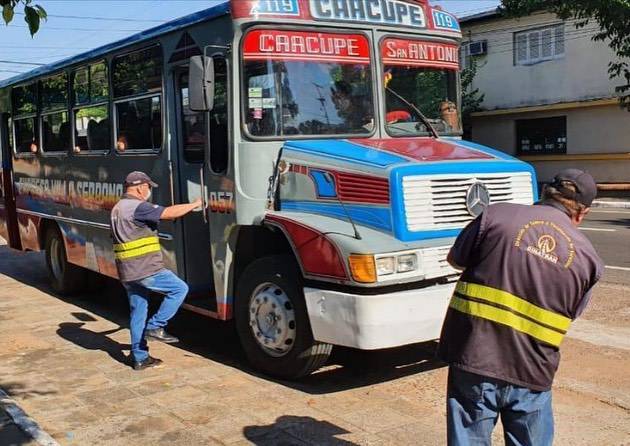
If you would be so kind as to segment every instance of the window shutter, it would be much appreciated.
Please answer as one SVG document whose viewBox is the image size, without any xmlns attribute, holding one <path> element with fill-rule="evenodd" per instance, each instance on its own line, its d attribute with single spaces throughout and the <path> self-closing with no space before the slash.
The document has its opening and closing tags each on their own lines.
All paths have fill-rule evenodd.
<svg viewBox="0 0 630 446">
<path fill-rule="evenodd" d="M 565 29 L 563 24 L 555 28 L 555 56 L 563 55 L 565 51 Z"/>
<path fill-rule="evenodd" d="M 542 58 L 548 59 L 553 57 L 553 32 L 550 28 L 542 32 Z"/>
<path fill-rule="evenodd" d="M 529 53 L 530 57 L 529 57 L 531 61 L 537 61 L 540 57 L 540 33 L 538 31 L 529 33 Z"/>
<path fill-rule="evenodd" d="M 527 43 L 527 34 L 518 34 L 516 38 L 517 54 L 517 58 L 516 56 L 517 63 L 521 63 L 526 62 L 528 58 Z"/>
</svg>

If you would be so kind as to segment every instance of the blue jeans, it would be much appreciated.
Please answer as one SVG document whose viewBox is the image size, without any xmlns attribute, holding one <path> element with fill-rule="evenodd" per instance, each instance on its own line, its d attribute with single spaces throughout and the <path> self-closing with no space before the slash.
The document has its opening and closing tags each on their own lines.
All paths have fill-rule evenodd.
<svg viewBox="0 0 630 446">
<path fill-rule="evenodd" d="M 449 370 L 447 397 L 447 426 L 448 446 L 491 445 L 492 432 L 500 415 L 504 430 L 504 438 L 506 446 L 547 446 L 553 444 L 554 428 L 551 391 L 539 392 L 507 383 L 503 381 L 466 372 L 451 366 Z"/>
<path fill-rule="evenodd" d="M 164 269 L 153 275 L 137 281 L 123 283 L 128 295 L 131 314 L 130 321 L 131 343 L 131 353 L 135 361 L 144 361 L 148 356 L 148 346 L 144 334 L 145 329 L 154 329 L 165 327 L 170 319 L 174 316 L 183 302 L 188 292 L 188 285 L 169 270 Z M 147 323 L 148 301 L 149 292 L 157 292 L 165 296 L 157 312 L 156 312 Z"/>
</svg>

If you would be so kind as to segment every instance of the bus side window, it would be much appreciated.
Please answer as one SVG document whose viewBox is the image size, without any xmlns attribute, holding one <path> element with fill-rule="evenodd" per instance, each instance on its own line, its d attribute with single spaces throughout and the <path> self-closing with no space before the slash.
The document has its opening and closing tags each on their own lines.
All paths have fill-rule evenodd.
<svg viewBox="0 0 630 446">
<path fill-rule="evenodd" d="M 210 112 L 210 166 L 213 172 L 218 173 L 223 173 L 227 170 L 229 149 L 228 132 L 228 81 L 227 62 L 224 56 L 214 56 L 215 85 L 214 109 Z"/>
<path fill-rule="evenodd" d="M 205 157 L 206 137 L 206 113 L 191 111 L 189 103 L 188 73 L 182 73 L 179 80 L 182 117 L 183 149 L 184 159 L 190 163 L 202 163 Z"/>
<path fill-rule="evenodd" d="M 12 88 L 13 129 L 15 133 L 15 149 L 16 153 L 37 153 L 39 144 L 37 114 L 37 83 Z"/>
<path fill-rule="evenodd" d="M 74 144 L 73 153 L 84 153 L 92 151 L 108 151 L 111 146 L 111 120 L 109 114 L 109 91 L 107 65 L 104 60 L 96 63 L 82 67 L 73 72 L 72 80 L 74 95 L 74 119 L 75 125 Z"/>
<path fill-rule="evenodd" d="M 71 142 L 71 125 L 67 111 L 68 107 L 68 77 L 66 72 L 47 78 L 40 81 L 40 96 L 42 139 L 41 147 L 43 152 L 66 152 L 70 148 Z"/>
<path fill-rule="evenodd" d="M 139 150 L 151 150 L 156 151 L 161 149 L 163 140 L 162 127 L 162 68 L 163 64 L 161 47 L 157 45 L 113 58 L 112 67 L 112 78 L 116 125 L 116 149 L 120 152 Z"/>
</svg>

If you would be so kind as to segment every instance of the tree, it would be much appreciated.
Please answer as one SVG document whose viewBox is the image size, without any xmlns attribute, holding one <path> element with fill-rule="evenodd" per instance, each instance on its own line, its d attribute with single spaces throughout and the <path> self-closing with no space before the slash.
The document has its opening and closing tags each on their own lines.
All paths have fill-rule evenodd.
<svg viewBox="0 0 630 446">
<path fill-rule="evenodd" d="M 539 10 L 545 10 L 556 14 L 563 19 L 577 19 L 576 28 L 584 28 L 590 21 L 595 21 L 599 25 L 600 31 L 593 36 L 594 41 L 608 41 L 610 46 L 616 54 L 619 60 L 609 62 L 608 71 L 611 79 L 619 78 L 624 84 L 617 86 L 615 90 L 620 97 L 621 105 L 630 111 L 630 0 L 502 0 L 502 9 L 507 15 L 515 17 L 526 15 Z"/>
<path fill-rule="evenodd" d="M 0 0 L 0 6 L 2 9 L 2 15 L 4 22 L 8 25 L 14 18 L 16 8 L 23 5 L 23 12 L 25 21 L 28 25 L 29 31 L 32 37 L 39 29 L 41 20 L 46 20 L 47 14 L 43 7 L 37 4 L 32 3 L 33 0 Z"/>
<path fill-rule="evenodd" d="M 482 109 L 481 105 L 485 99 L 485 95 L 480 93 L 479 89 L 473 87 L 473 81 L 477 73 L 477 62 L 475 58 L 471 57 L 469 66 L 461 71 L 462 103 L 462 116 L 464 139 L 471 139 L 472 127 L 471 118 L 471 114 Z"/>
</svg>

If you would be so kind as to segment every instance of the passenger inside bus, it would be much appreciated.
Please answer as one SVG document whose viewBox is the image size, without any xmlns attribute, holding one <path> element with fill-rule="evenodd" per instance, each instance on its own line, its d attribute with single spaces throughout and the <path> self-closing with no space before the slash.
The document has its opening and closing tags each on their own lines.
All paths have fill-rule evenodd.
<svg viewBox="0 0 630 446">
<path fill-rule="evenodd" d="M 371 103 L 366 101 L 364 95 L 353 94 L 353 87 L 347 82 L 343 80 L 337 82 L 330 88 L 332 101 L 336 108 L 339 116 L 345 118 L 347 124 L 352 128 L 362 128 L 368 131 L 372 131 L 374 127 L 374 120 L 371 111 Z"/>
</svg>

